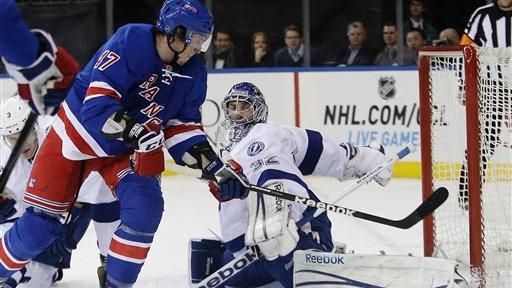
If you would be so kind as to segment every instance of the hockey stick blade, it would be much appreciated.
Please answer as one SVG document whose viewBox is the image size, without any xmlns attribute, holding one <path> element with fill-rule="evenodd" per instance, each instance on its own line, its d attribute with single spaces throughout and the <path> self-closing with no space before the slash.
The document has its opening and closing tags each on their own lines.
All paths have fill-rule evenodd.
<svg viewBox="0 0 512 288">
<path fill-rule="evenodd" d="M 0 195 L 2 194 L 6 186 L 7 182 L 14 167 L 22 151 L 25 141 L 28 137 L 37 119 L 37 114 L 31 112 L 31 113 L 26 121 L 24 126 L 16 143 L 12 150 L 7 162 L 0 177 Z"/>
<path fill-rule="evenodd" d="M 361 212 L 354 212 L 353 215 L 354 217 L 398 228 L 404 229 L 408 229 L 415 225 L 433 212 L 444 203 L 447 199 L 449 195 L 448 191 L 445 187 L 441 187 L 437 189 L 408 216 L 400 220 L 393 220 L 372 215 Z"/>
</svg>

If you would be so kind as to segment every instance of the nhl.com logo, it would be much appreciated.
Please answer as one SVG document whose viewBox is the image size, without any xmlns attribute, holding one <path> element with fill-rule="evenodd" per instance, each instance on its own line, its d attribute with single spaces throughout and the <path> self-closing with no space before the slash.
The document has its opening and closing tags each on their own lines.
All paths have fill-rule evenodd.
<svg viewBox="0 0 512 288">
<path fill-rule="evenodd" d="M 380 77 L 378 90 L 380 97 L 386 100 L 387 100 L 394 97 L 396 93 L 395 81 L 394 77 L 390 76 L 388 77 Z"/>
</svg>

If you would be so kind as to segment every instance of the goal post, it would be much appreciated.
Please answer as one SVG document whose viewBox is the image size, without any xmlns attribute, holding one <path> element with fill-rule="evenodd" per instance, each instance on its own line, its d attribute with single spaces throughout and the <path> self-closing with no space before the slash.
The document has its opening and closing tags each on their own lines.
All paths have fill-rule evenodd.
<svg viewBox="0 0 512 288">
<path fill-rule="evenodd" d="M 511 287 L 512 237 L 511 201 L 512 187 L 512 149 L 509 144 L 512 140 L 511 126 L 512 70 L 511 60 L 512 48 L 482 48 L 467 46 L 423 47 L 419 53 L 420 124 L 422 149 L 422 188 L 424 199 L 437 187 L 446 186 L 450 192 L 450 198 L 446 203 L 424 221 L 424 256 L 431 256 L 439 249 L 448 257 L 470 266 L 473 282 L 482 287 Z"/>
</svg>

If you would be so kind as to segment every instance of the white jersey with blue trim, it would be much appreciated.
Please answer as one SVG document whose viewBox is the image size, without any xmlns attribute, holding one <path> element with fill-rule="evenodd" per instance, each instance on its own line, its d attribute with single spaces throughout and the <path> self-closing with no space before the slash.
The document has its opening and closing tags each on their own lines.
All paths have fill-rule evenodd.
<svg viewBox="0 0 512 288">
<path fill-rule="evenodd" d="M 348 160 L 347 151 L 337 143 L 322 136 L 319 132 L 300 128 L 282 126 L 269 122 L 255 125 L 245 138 L 231 147 L 230 151 L 231 157 L 241 165 L 250 183 L 262 186 L 268 186 L 279 181 L 285 186 L 288 193 L 310 198 L 318 199 L 314 193 L 308 188 L 303 176 L 310 175 L 330 176 L 339 179 L 343 178 L 345 164 Z M 227 244 L 228 249 L 233 252 L 237 252 L 244 247 L 243 236 L 248 226 L 248 208 L 245 200 L 236 199 L 221 203 L 220 216 L 220 222 L 223 239 Z M 324 241 L 331 241 L 330 228 L 331 224 L 325 213 L 300 227 L 304 232 L 313 234 Z M 312 215 L 316 209 L 297 203 L 291 203 L 291 217 L 300 225 L 300 220 Z"/>
</svg>

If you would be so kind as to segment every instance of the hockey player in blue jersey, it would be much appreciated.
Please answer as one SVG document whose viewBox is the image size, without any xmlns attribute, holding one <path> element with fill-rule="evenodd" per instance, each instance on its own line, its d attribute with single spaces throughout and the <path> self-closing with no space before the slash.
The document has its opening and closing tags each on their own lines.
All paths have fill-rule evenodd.
<svg viewBox="0 0 512 288">
<path fill-rule="evenodd" d="M 84 180 L 80 188 L 82 192 L 78 196 L 68 221 L 61 230 L 56 240 L 44 251 L 35 257 L 22 269 L 0 284 L 1 288 L 28 287 L 49 287 L 57 280 L 62 277 L 62 269 L 70 267 L 71 253 L 83 236 L 92 219 L 95 227 L 101 258 L 106 257 L 111 237 L 119 223 L 119 204 L 98 174 L 94 173 Z M 35 157 L 53 117 L 49 116 L 40 117 L 24 143 L 21 154 L 15 165 L 0 199 L 0 235 L 3 235 L 24 212 L 27 208 L 23 201 L 26 185 Z M 8 160 L 12 148 L 19 139 L 21 132 L 27 121 L 31 112 L 29 106 L 18 96 L 12 96 L 0 103 L 0 171 Z M 104 267 L 100 266 L 100 272 Z"/>
<path fill-rule="evenodd" d="M 342 181 L 363 175 L 385 160 L 385 156 L 379 144 L 375 148 L 357 147 L 347 143 L 340 144 L 325 137 L 317 131 L 293 127 L 280 126 L 267 120 L 268 109 L 263 95 L 259 89 L 251 83 L 243 82 L 233 86 L 223 101 L 222 105 L 226 119 L 225 123 L 229 128 L 229 144 L 227 148 L 232 159 L 236 161 L 247 177 L 249 183 L 278 190 L 313 199 L 318 200 L 314 192 L 310 190 L 303 176 L 316 175 L 333 177 Z M 237 191 L 225 189 L 218 191 L 218 185 L 210 184 L 211 190 L 220 202 L 220 222 L 223 244 L 210 241 L 192 241 L 191 279 L 196 283 L 208 276 L 204 271 L 214 272 L 223 265 L 242 253 L 249 247 L 256 247 L 262 254 L 256 262 L 228 280 L 224 284 L 230 287 L 254 287 L 268 284 L 276 281 L 285 287 L 293 287 L 293 251 L 311 249 L 330 252 L 333 248 L 331 233 L 331 223 L 325 212 L 313 219 L 316 208 L 241 189 Z M 387 168 L 373 179 L 381 185 L 387 185 L 392 173 L 391 168 Z M 218 263 L 212 263 L 211 259 L 218 259 Z M 204 261 L 208 256 L 210 261 Z"/>
<path fill-rule="evenodd" d="M 48 33 L 35 29 L 31 31 L 23 20 L 13 0 L 0 0 L 0 55 L 8 73 L 18 84 L 18 90 L 21 97 L 30 104 L 33 111 L 38 114 L 55 114 L 65 96 L 67 89 L 72 82 L 78 70 L 78 65 L 71 55 L 62 47 L 57 47 Z"/>
<path fill-rule="evenodd" d="M 98 171 L 120 202 L 121 223 L 111 241 L 107 259 L 107 287 L 133 287 L 148 253 L 163 212 L 163 200 L 159 177 L 164 168 L 163 151 L 164 146 L 177 163 L 201 170 L 210 177 L 225 169 L 224 165 L 208 143 L 201 124 L 200 107 L 206 98 L 206 71 L 199 54 L 207 49 L 213 30 L 212 16 L 204 6 L 195 0 L 168 0 L 163 3 L 156 25 L 130 24 L 122 27 L 103 45 L 84 69 L 76 78 L 35 160 L 23 201 L 31 207 L 0 240 L 0 278 L 5 278 L 22 267 L 54 240 L 61 226 L 61 220 L 68 212 L 76 196 L 75 192 L 82 179 L 92 171 Z M 228 175 L 222 179 L 224 189 L 239 187 L 236 176 Z"/>
</svg>

